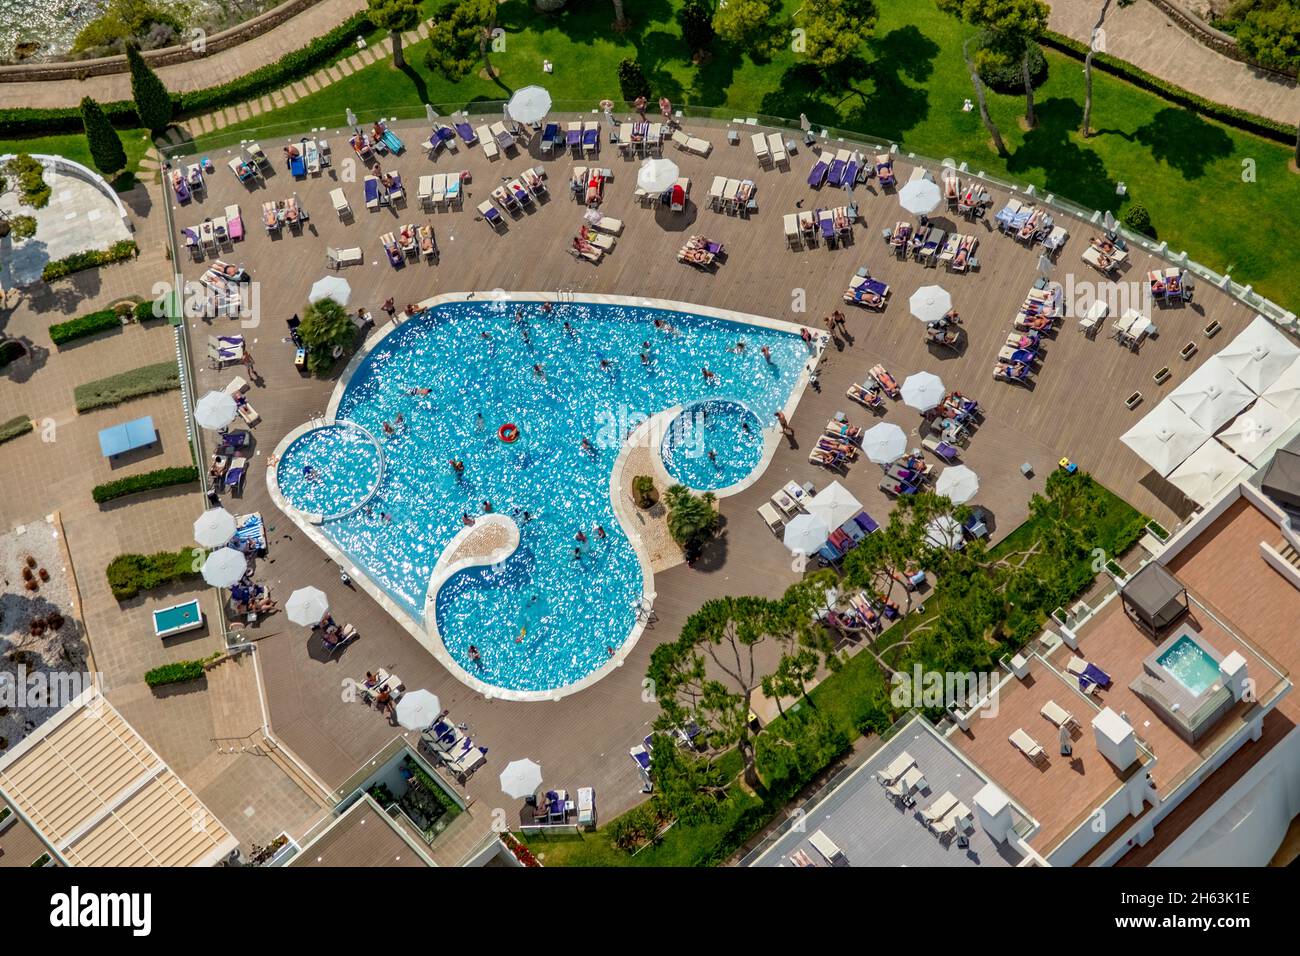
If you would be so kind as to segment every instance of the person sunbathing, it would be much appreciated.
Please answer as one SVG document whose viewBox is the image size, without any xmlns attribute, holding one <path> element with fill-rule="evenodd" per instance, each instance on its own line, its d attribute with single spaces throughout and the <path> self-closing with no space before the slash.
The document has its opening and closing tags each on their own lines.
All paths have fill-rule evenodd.
<svg viewBox="0 0 1300 956">
<path fill-rule="evenodd" d="M 1151 281 L 1151 291 L 1155 294 L 1160 294 L 1165 292 L 1167 287 L 1163 279 L 1156 279 Z"/>
<path fill-rule="evenodd" d="M 810 461 L 827 466 L 831 466 L 839 464 L 843 461 L 843 456 L 825 449 L 817 448 L 812 451 L 810 455 Z"/>
</svg>

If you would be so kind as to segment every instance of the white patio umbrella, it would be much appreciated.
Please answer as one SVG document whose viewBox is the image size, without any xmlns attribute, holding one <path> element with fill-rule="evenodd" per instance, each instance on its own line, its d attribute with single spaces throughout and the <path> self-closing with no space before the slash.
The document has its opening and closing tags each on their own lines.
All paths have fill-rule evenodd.
<svg viewBox="0 0 1300 956">
<path fill-rule="evenodd" d="M 400 725 L 409 730 L 423 730 L 433 725 L 442 710 L 439 698 L 428 689 L 419 689 L 403 695 L 397 704 L 395 714 Z"/>
<path fill-rule="evenodd" d="M 811 555 L 824 545 L 828 538 L 830 529 L 823 518 L 810 514 L 799 514 L 784 527 L 783 544 L 793 553 Z"/>
<path fill-rule="evenodd" d="M 228 588 L 238 583 L 247 571 L 247 558 L 242 552 L 229 548 L 222 548 L 210 552 L 201 570 L 204 579 L 211 587 Z"/>
<path fill-rule="evenodd" d="M 1259 315 L 1249 326 L 1218 353 L 1218 357 L 1240 381 L 1256 393 L 1261 393 L 1270 385 L 1300 357 L 1300 349 L 1267 319 Z"/>
<path fill-rule="evenodd" d="M 1119 439 L 1163 476 L 1168 475 L 1210 437 L 1210 433 L 1199 425 L 1167 397 Z"/>
<path fill-rule="evenodd" d="M 649 193 L 661 193 L 669 189 L 679 177 L 679 168 L 671 159 L 653 158 L 644 161 L 638 171 L 637 180 L 638 187 Z"/>
<path fill-rule="evenodd" d="M 1247 466 L 1237 457 L 1216 441 L 1207 441 L 1169 475 L 1168 480 L 1190 499 L 1201 505 L 1208 503 L 1224 489 L 1231 485 Z"/>
<path fill-rule="evenodd" d="M 838 481 L 833 481 L 805 503 L 805 509 L 809 514 L 819 518 L 831 529 L 837 528 L 860 512 L 863 507 L 860 501 L 855 497 Z"/>
<path fill-rule="evenodd" d="M 329 610 L 328 598 L 324 592 L 312 585 L 294 590 L 285 605 L 287 615 L 292 622 L 306 626 L 316 625 Z"/>
<path fill-rule="evenodd" d="M 540 787 L 542 780 L 541 766 L 529 759 L 519 759 L 509 763 L 501 773 L 499 777 L 502 791 L 512 798 L 523 798 L 535 793 Z"/>
<path fill-rule="evenodd" d="M 1103 224 L 1104 228 L 1108 233 L 1114 230 L 1116 225 L 1116 221 L 1111 211 L 1107 210 L 1104 215 Z"/>
<path fill-rule="evenodd" d="M 550 112 L 552 103 L 550 92 L 539 86 L 533 85 L 522 88 L 515 92 L 509 101 L 507 108 L 509 116 L 516 121 L 529 124 L 538 122 Z"/>
<path fill-rule="evenodd" d="M 1045 254 L 1039 256 L 1037 267 L 1040 275 L 1045 279 L 1050 276 L 1053 265 L 1052 260 Z"/>
<path fill-rule="evenodd" d="M 205 547 L 219 547 L 225 545 L 235 535 L 236 523 L 235 517 L 223 508 L 215 508 L 204 512 L 196 520 L 193 527 L 195 541 Z"/>
<path fill-rule="evenodd" d="M 909 182 L 900 189 L 898 195 L 900 205 L 906 210 L 916 215 L 925 215 L 933 211 L 939 204 L 942 198 L 939 186 L 933 180 L 926 178 L 920 178 Z"/>
<path fill-rule="evenodd" d="M 214 391 L 206 394 L 194 405 L 194 418 L 197 424 L 206 429 L 215 430 L 225 428 L 235 417 L 237 413 L 236 405 L 233 397 L 227 393 Z"/>
<path fill-rule="evenodd" d="M 326 276 L 316 281 L 311 287 L 308 297 L 309 302 L 314 303 L 327 298 L 332 299 L 342 305 L 347 306 L 351 293 L 351 287 L 347 280 L 339 276 Z"/>
<path fill-rule="evenodd" d="M 928 372 L 920 372 L 910 376 L 902 383 L 901 394 L 905 403 L 923 412 L 932 409 L 940 403 L 946 394 L 946 388 L 940 377 Z"/>
<path fill-rule="evenodd" d="M 871 461 L 878 464 L 885 464 L 893 461 L 906 451 L 908 442 L 906 433 L 897 425 L 883 421 L 869 429 L 863 434 L 861 446 L 864 452 Z"/>
<path fill-rule="evenodd" d="M 960 549 L 964 543 L 964 539 L 960 523 L 950 515 L 941 515 L 930 522 L 927 526 L 925 536 L 925 541 L 932 546 L 955 550 Z"/>
<path fill-rule="evenodd" d="M 973 499 L 979 490 L 979 478 L 976 472 L 964 465 L 946 466 L 938 478 L 935 487 L 936 493 L 946 497 L 957 504 L 962 504 Z"/>
<path fill-rule="evenodd" d="M 1170 400 L 1206 431 L 1212 433 L 1237 415 L 1254 400 L 1254 394 L 1240 382 L 1225 363 L 1216 356 L 1208 360 L 1170 393 Z"/>
<path fill-rule="evenodd" d="M 1217 439 L 1246 461 L 1252 461 L 1280 438 L 1295 421 L 1294 416 L 1285 413 L 1265 400 L 1256 402 L 1216 435 Z"/>
<path fill-rule="evenodd" d="M 929 285 L 920 288 L 910 297 L 909 304 L 911 314 L 922 321 L 929 322 L 941 319 L 952 307 L 951 295 L 944 289 L 936 285 Z"/>
<path fill-rule="evenodd" d="M 1300 417 L 1300 358 L 1285 369 L 1263 392 L 1262 396 L 1267 402 L 1290 416 Z"/>
</svg>

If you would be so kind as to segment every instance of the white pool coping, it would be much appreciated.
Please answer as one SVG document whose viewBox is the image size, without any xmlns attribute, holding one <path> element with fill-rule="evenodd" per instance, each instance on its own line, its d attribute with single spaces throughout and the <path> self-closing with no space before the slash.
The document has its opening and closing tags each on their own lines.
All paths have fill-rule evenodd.
<svg viewBox="0 0 1300 956">
<path fill-rule="evenodd" d="M 638 613 L 628 636 L 606 663 L 575 682 L 541 691 L 509 689 L 490 684 L 473 676 L 451 657 L 436 628 L 437 591 L 460 569 L 505 561 L 519 545 L 519 529 L 510 517 L 493 513 L 476 518 L 476 527 L 494 519 L 507 521 L 514 543 L 486 558 L 467 558 L 452 563 L 448 559 L 474 528 L 467 527 L 453 537 L 435 564 L 426 597 L 423 621 L 418 621 L 323 533 L 321 516 L 304 513 L 290 505 L 278 489 L 275 464 L 293 441 L 308 431 L 333 423 L 360 425 L 336 418 L 338 407 L 355 372 L 371 352 L 400 326 L 395 321 L 378 331 L 350 358 L 331 395 L 325 415 L 294 428 L 279 442 L 265 472 L 272 502 L 459 681 L 487 698 L 524 702 L 550 700 L 557 701 L 592 686 L 624 663 L 644 631 L 647 615 Z M 555 293 L 529 292 L 506 292 L 499 290 L 440 294 L 417 303 L 422 310 L 471 301 L 508 302 L 551 302 L 558 310 L 567 305 L 612 305 L 680 312 L 797 334 L 803 326 L 777 319 L 689 303 L 652 298 L 585 293 L 569 302 L 555 302 Z M 652 603 L 656 596 L 649 554 L 618 492 L 630 447 L 630 439 L 616 459 L 611 472 L 610 493 L 615 516 L 632 546 L 642 571 L 643 599 Z M 825 333 L 814 333 L 816 345 L 802 368 L 782 411 L 789 421 L 830 339 Z M 762 460 L 742 481 L 714 492 L 715 496 L 733 495 L 748 488 L 762 476 L 774 456 L 781 434 L 778 427 L 766 430 Z M 633 432 L 634 437 L 668 414 L 679 413 L 684 405 L 652 415 Z M 670 482 L 656 446 L 652 456 L 664 479 Z"/>
</svg>

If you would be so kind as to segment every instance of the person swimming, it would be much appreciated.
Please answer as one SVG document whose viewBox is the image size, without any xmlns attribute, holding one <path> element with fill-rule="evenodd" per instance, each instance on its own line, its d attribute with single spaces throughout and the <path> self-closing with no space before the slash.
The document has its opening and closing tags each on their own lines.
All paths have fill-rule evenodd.
<svg viewBox="0 0 1300 956">
<path fill-rule="evenodd" d="M 581 440 L 580 445 L 582 451 L 590 453 L 594 451 L 592 444 L 588 438 L 584 436 Z"/>
<path fill-rule="evenodd" d="M 545 373 L 543 367 L 540 363 L 535 363 L 532 368 L 536 376 L 543 379 L 545 378 Z"/>
<path fill-rule="evenodd" d="M 602 525 L 597 524 L 595 527 L 595 531 L 597 538 L 602 540 L 608 537 Z"/>
<path fill-rule="evenodd" d="M 416 388 L 412 388 L 408 390 L 408 395 L 415 396 L 426 396 L 431 393 L 431 389 L 427 387 L 418 387 Z"/>
<path fill-rule="evenodd" d="M 583 531 L 579 530 L 575 536 L 575 540 L 582 544 L 587 543 L 588 539 Z"/>
<path fill-rule="evenodd" d="M 464 461 L 454 458 L 449 461 L 449 463 L 453 471 L 458 477 L 464 474 L 465 468 Z"/>
<path fill-rule="evenodd" d="M 395 427 L 387 421 L 382 422 L 382 429 L 385 435 L 389 435 L 390 436 L 395 434 Z"/>
<path fill-rule="evenodd" d="M 765 361 L 771 364 L 772 362 L 772 358 L 770 350 L 768 346 L 765 345 L 761 347 L 760 351 Z"/>
<path fill-rule="evenodd" d="M 563 328 L 566 334 L 572 337 L 574 337 L 576 334 L 570 323 L 566 320 L 563 324 Z"/>
</svg>

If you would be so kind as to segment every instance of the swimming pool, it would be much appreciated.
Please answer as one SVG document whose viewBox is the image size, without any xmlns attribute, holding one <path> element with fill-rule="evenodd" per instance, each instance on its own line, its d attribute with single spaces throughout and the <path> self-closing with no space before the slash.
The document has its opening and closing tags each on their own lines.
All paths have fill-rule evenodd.
<svg viewBox="0 0 1300 956">
<path fill-rule="evenodd" d="M 1198 696 L 1220 680 L 1220 671 L 1218 663 L 1195 641 L 1184 635 L 1161 655 L 1157 658 L 1157 662 L 1191 693 Z"/>
<path fill-rule="evenodd" d="M 738 401 L 710 400 L 687 407 L 669 424 L 661 445 L 661 456 L 669 476 L 692 489 L 704 491 L 725 488 L 740 482 L 759 464 L 764 449 L 763 424 L 753 411 Z"/>
<path fill-rule="evenodd" d="M 811 352 L 791 327 L 755 324 L 658 307 L 603 303 L 568 303 L 547 312 L 540 302 L 469 300 L 443 303 L 393 329 L 360 360 L 335 396 L 334 419 L 355 422 L 377 437 L 383 449 L 383 473 L 366 507 L 320 525 L 325 537 L 418 624 L 424 624 L 431 572 L 466 516 L 492 509 L 515 518 L 520 538 L 516 552 L 498 564 L 467 568 L 449 577 L 436 594 L 435 626 L 444 649 L 466 674 L 492 687 L 523 692 L 549 691 L 575 683 L 610 661 L 632 632 L 645 578 L 636 553 L 614 514 L 609 481 L 626 436 L 645 419 L 663 410 L 708 401 L 740 404 L 767 421 L 788 403 Z M 365 470 L 344 467 L 352 445 L 312 431 L 312 461 L 338 479 L 343 500 L 358 500 L 367 479 Z M 294 441 L 281 456 L 277 479 L 291 504 L 305 493 Z M 506 422 L 518 426 L 519 438 L 507 444 L 497 434 Z M 384 433 L 401 413 L 404 424 Z"/>
<path fill-rule="evenodd" d="M 383 470 L 383 456 L 375 438 L 363 429 L 349 422 L 336 422 L 312 429 L 297 437 L 279 457 L 277 478 L 280 489 L 290 504 L 301 511 L 326 518 L 341 516 L 361 506 L 376 488 Z"/>
</svg>

